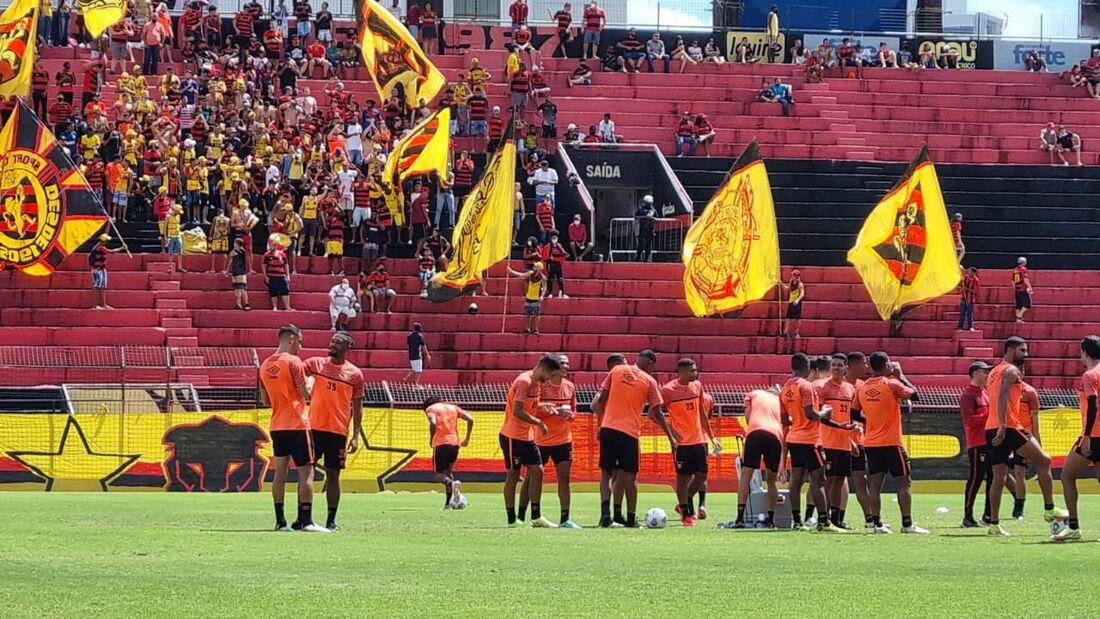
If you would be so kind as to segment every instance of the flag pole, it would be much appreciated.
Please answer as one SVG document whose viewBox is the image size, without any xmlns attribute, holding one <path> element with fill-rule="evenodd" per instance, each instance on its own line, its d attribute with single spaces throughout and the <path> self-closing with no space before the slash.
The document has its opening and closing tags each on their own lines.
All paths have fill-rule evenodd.
<svg viewBox="0 0 1100 619">
<path fill-rule="evenodd" d="M 108 216 L 107 220 L 111 228 L 112 229 L 122 245 L 123 248 L 126 252 L 128 257 L 133 258 L 133 256 L 130 251 L 123 237 L 119 231 L 116 226 L 113 218 L 109 217 Z"/>
<path fill-rule="evenodd" d="M 501 329 L 501 334 L 504 334 L 506 329 L 506 322 L 509 297 L 509 287 L 510 281 L 509 277 L 510 265 L 510 256 L 505 262 L 504 284 L 503 307 Z"/>
</svg>

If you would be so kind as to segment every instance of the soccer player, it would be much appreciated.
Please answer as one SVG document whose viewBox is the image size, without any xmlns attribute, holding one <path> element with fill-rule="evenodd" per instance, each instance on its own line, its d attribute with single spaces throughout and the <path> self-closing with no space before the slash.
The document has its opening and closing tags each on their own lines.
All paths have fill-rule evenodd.
<svg viewBox="0 0 1100 619">
<path fill-rule="evenodd" d="M 1091 334 L 1082 340 L 1080 358 L 1085 367 L 1079 394 L 1079 400 L 1082 419 L 1082 434 L 1066 457 L 1061 472 L 1061 477 L 1065 501 L 1068 512 L 1068 527 L 1052 537 L 1056 541 L 1080 540 L 1081 536 L 1079 529 L 1078 498 L 1077 480 L 1091 463 L 1100 481 L 1100 439 L 1100 426 L 1097 422 L 1098 395 L 1100 397 L 1100 337 Z"/>
<path fill-rule="evenodd" d="M 647 404 L 654 413 L 663 403 L 657 382 L 651 375 L 657 364 L 656 352 L 647 349 L 640 352 L 634 365 L 617 365 L 612 368 L 602 384 L 593 407 L 601 422 L 599 433 L 600 452 L 599 461 L 601 472 L 600 482 L 601 516 L 599 523 L 600 528 L 619 527 L 637 528 L 637 475 L 639 467 L 641 425 L 643 410 Z M 674 452 L 678 438 L 662 414 L 650 414 L 650 418 L 659 426 L 668 438 Z M 616 510 L 613 521 L 611 512 L 612 486 L 613 478 Z M 627 503 L 627 512 L 625 520 L 621 511 L 621 502 L 624 495 Z"/>
<path fill-rule="evenodd" d="M 1055 508 L 1053 497 L 1053 481 L 1051 471 L 1051 460 L 1032 435 L 1025 428 L 1020 404 L 1022 399 L 1022 379 L 1018 366 L 1028 359 L 1028 345 L 1023 338 L 1013 336 L 1004 341 L 1002 361 L 990 372 L 988 380 L 990 411 L 986 426 L 987 453 L 989 462 L 993 469 L 993 478 L 990 490 L 990 535 L 1005 536 L 1010 535 L 1000 524 L 999 519 L 1001 496 L 1008 474 L 1009 455 L 1014 451 L 1026 458 L 1035 465 L 1038 482 L 1044 498 L 1044 519 L 1048 522 L 1067 517 L 1069 512 Z"/>
<path fill-rule="evenodd" d="M 803 353 L 795 353 L 791 359 L 792 375 L 783 386 L 781 393 L 783 425 L 787 427 L 785 446 L 791 457 L 790 496 L 794 529 L 808 530 L 799 514 L 802 484 L 805 476 L 809 476 L 811 494 L 820 516 L 817 522 L 817 530 L 827 532 L 845 532 L 830 523 L 824 489 L 824 475 L 825 457 L 820 444 L 820 423 L 829 419 L 831 411 L 827 406 L 818 410 L 815 391 L 808 378 L 810 374 L 810 358 Z"/>
<path fill-rule="evenodd" d="M 973 515 L 973 509 L 978 490 L 984 479 L 986 486 L 985 514 L 982 520 L 988 520 L 989 494 L 991 475 L 986 452 L 985 428 L 989 412 L 989 399 L 986 387 L 991 366 L 981 361 L 976 361 L 968 367 L 970 383 L 962 392 L 959 403 L 967 449 L 970 471 L 965 487 L 964 502 L 964 517 L 961 524 L 961 528 L 975 528 L 979 526 Z"/>
<path fill-rule="evenodd" d="M 460 482 L 454 479 L 453 470 L 461 447 L 469 446 L 474 420 L 469 413 L 455 405 L 443 403 L 438 397 L 428 397 L 423 404 L 426 416 L 429 423 L 430 440 L 433 451 L 433 462 L 437 480 L 445 486 L 445 501 L 443 510 L 451 510 L 461 497 Z M 459 418 L 466 422 L 465 437 L 459 442 L 457 427 Z"/>
<path fill-rule="evenodd" d="M 864 434 L 862 430 L 854 434 L 858 450 L 852 457 L 852 474 L 849 479 L 849 489 L 854 488 L 857 498 L 865 517 L 865 528 L 874 528 L 873 521 L 871 516 L 870 499 L 866 469 L 867 462 L 864 444 Z M 853 351 L 846 354 L 848 365 L 846 381 L 858 389 L 869 375 L 866 358 L 862 352 Z M 848 490 L 844 490 L 841 497 L 842 509 L 846 509 L 848 497 Z"/>
<path fill-rule="evenodd" d="M 865 439 L 872 519 L 875 533 L 890 534 L 892 529 L 881 521 L 881 494 L 886 472 L 894 477 L 897 487 L 897 497 L 902 519 L 902 533 L 915 534 L 929 534 L 926 530 L 913 523 L 911 511 L 912 499 L 909 457 L 904 448 L 901 414 L 901 401 L 915 401 L 919 397 L 916 388 L 907 380 L 899 363 L 892 363 L 885 352 L 874 352 L 868 360 L 874 375 L 858 387 L 853 405 L 853 417 L 865 423 Z"/>
<path fill-rule="evenodd" d="M 678 503 L 676 510 L 680 515 L 683 526 L 689 527 L 694 526 L 695 511 L 693 498 L 705 482 L 708 474 L 708 442 L 714 442 L 713 433 L 702 402 L 703 388 L 698 379 L 698 367 L 692 359 L 684 358 L 677 363 L 677 379 L 663 385 L 660 394 L 673 429 L 678 436 L 674 457 L 676 472 L 676 492 Z"/>
<path fill-rule="evenodd" d="M 543 471 L 541 454 L 535 440 L 535 428 L 544 436 L 549 432 L 547 425 L 537 416 L 541 410 L 548 414 L 556 412 L 550 404 L 541 404 L 541 384 L 562 376 L 561 362 L 554 356 L 544 354 L 534 369 L 522 373 L 513 381 L 508 394 L 508 407 L 499 437 L 505 463 L 506 475 L 503 491 L 509 527 L 516 527 L 517 517 L 515 506 L 516 490 L 521 468 L 526 465 L 530 483 L 532 528 L 557 528 L 541 515 L 541 499 Z"/>
<path fill-rule="evenodd" d="M 313 480 L 313 462 L 309 417 L 306 408 L 306 400 L 309 396 L 305 366 L 297 354 L 301 347 L 301 332 L 295 325 L 286 325 L 279 330 L 279 344 L 277 350 L 262 363 L 259 372 L 260 396 L 263 404 L 272 408 L 270 429 L 275 465 L 272 493 L 276 518 L 276 531 L 302 530 L 309 532 L 329 532 L 329 530 L 315 525 L 312 518 Z M 284 513 L 285 488 L 292 460 L 298 472 L 298 514 L 293 526 L 288 526 Z"/>
<path fill-rule="evenodd" d="M 829 515 L 830 521 L 839 527 L 851 530 L 844 522 L 847 498 L 845 483 L 852 472 L 852 461 L 853 453 L 858 454 L 858 446 L 854 440 L 853 430 L 824 425 L 821 428 L 821 439 L 826 458 L 825 469 L 825 484 L 826 498 L 830 507 Z M 818 401 L 832 409 L 831 422 L 850 428 L 852 402 L 855 396 L 855 387 L 846 380 L 847 372 L 847 356 L 841 353 L 832 356 L 829 377 L 815 385 Z"/>
<path fill-rule="evenodd" d="M 304 362 L 307 374 L 314 380 L 309 415 L 315 464 L 320 464 L 323 456 L 326 480 L 325 487 L 328 510 L 326 528 L 332 531 L 337 530 L 336 517 L 341 495 L 340 474 L 345 467 L 347 453 L 357 452 L 362 426 L 362 401 L 364 393 L 364 378 L 361 370 L 347 360 L 347 353 L 355 346 L 352 337 L 345 332 L 338 332 L 331 337 L 327 357 L 311 357 Z M 349 443 L 349 421 L 352 429 Z"/>
<path fill-rule="evenodd" d="M 1037 443 L 1041 444 L 1041 438 L 1038 433 L 1038 413 L 1040 405 L 1038 394 L 1035 388 L 1023 380 L 1025 372 L 1023 363 L 1017 367 L 1020 371 L 1022 392 L 1021 399 L 1021 418 L 1025 430 L 1032 434 Z M 1027 467 L 1029 463 L 1027 458 L 1015 452 L 1011 458 L 1011 467 L 1014 472 L 1014 483 L 1010 485 L 1015 498 L 1012 517 L 1017 520 L 1023 520 L 1027 489 Z"/>
<path fill-rule="evenodd" d="M 543 457 L 543 461 L 552 461 L 555 468 L 560 509 L 560 517 L 558 528 L 571 529 L 581 529 L 581 526 L 570 519 L 571 495 L 571 470 L 573 455 L 573 438 L 570 427 L 570 423 L 574 417 L 576 409 L 575 384 L 564 376 L 569 370 L 569 358 L 565 355 L 557 355 L 563 370 L 561 377 L 542 383 L 540 397 L 542 403 L 552 405 L 558 414 L 546 415 L 540 411 L 539 418 L 546 423 L 550 433 L 536 437 L 536 442 Z M 519 519 L 523 521 L 530 496 L 530 477 L 524 479 L 520 492 Z"/>
<path fill-rule="evenodd" d="M 774 528 L 774 512 L 778 500 L 777 477 L 785 451 L 783 444 L 783 425 L 781 419 L 781 405 L 777 390 L 773 388 L 768 390 L 755 390 L 746 397 L 745 408 L 747 429 L 742 460 L 742 468 L 739 477 L 737 515 L 733 528 L 745 528 L 744 515 L 749 496 L 750 481 L 763 460 L 767 472 L 765 476 L 767 486 L 767 518 L 764 523 L 765 528 Z"/>
<path fill-rule="evenodd" d="M 827 355 L 811 357 L 810 375 L 807 378 L 815 391 L 823 384 L 829 380 L 830 376 L 831 358 Z M 805 497 L 805 514 L 803 518 L 803 523 L 810 527 L 814 526 L 817 522 L 814 518 L 815 507 L 812 495 L 811 487 L 807 486 Z"/>
</svg>

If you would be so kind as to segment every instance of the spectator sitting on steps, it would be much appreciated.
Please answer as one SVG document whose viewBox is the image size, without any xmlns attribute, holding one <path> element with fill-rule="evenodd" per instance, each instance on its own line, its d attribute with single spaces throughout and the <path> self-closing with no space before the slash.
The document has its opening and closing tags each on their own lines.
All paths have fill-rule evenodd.
<svg viewBox="0 0 1100 619">
<path fill-rule="evenodd" d="M 722 54 L 721 50 L 718 46 L 713 37 L 710 37 L 704 47 L 704 57 L 706 62 L 717 64 L 724 64 L 726 61 Z"/>
<path fill-rule="evenodd" d="M 625 65 L 620 55 L 615 46 L 608 46 L 601 63 L 604 70 L 611 72 L 627 72 Z"/>
<path fill-rule="evenodd" d="M 743 36 L 736 46 L 735 51 L 735 62 L 741 64 L 755 64 L 759 59 L 754 56 L 752 47 L 747 38 Z"/>
<path fill-rule="evenodd" d="M 707 118 L 706 114 L 698 114 L 694 121 L 696 133 L 696 139 L 697 145 L 702 146 L 705 154 L 708 158 L 710 156 L 709 149 L 709 144 L 715 140 L 716 133 L 713 127 Z"/>
<path fill-rule="evenodd" d="M 1047 64 L 1041 53 L 1037 49 L 1033 49 L 1024 54 L 1024 62 L 1026 70 L 1032 72 L 1047 72 Z"/>
<path fill-rule="evenodd" d="M 623 137 L 616 133 L 616 126 L 609 113 L 605 113 L 598 127 L 599 131 L 599 135 L 602 141 L 608 143 L 618 143 L 623 141 Z"/>
<path fill-rule="evenodd" d="M 665 74 L 670 73 L 670 63 L 671 57 L 666 51 L 664 42 L 660 38 L 659 32 L 654 32 L 651 38 L 646 44 L 646 59 L 648 71 L 654 73 L 654 60 L 662 60 Z"/>
<path fill-rule="evenodd" d="M 671 60 L 678 61 L 680 62 L 680 68 L 679 73 L 683 73 L 685 69 L 689 64 L 693 65 L 698 64 L 696 60 L 690 56 L 685 46 L 684 40 L 681 36 L 677 36 L 670 55 Z"/>
<path fill-rule="evenodd" d="M 1055 166 L 1055 155 L 1066 165 L 1066 160 L 1060 151 L 1058 145 L 1058 133 L 1053 122 L 1049 122 L 1040 132 L 1039 136 L 1040 144 L 1040 150 L 1050 154 L 1050 164 Z"/>
<path fill-rule="evenodd" d="M 1063 164 L 1068 167 L 1069 163 L 1062 154 L 1068 151 L 1076 153 L 1076 166 L 1083 166 L 1081 154 L 1082 148 L 1081 139 L 1079 135 L 1068 130 L 1063 124 L 1058 127 L 1058 155 L 1062 158 Z"/>
<path fill-rule="evenodd" d="M 783 83 L 780 77 L 776 77 L 771 87 L 771 89 L 776 98 L 775 100 L 781 105 L 783 116 L 790 116 L 790 105 L 794 104 L 793 96 L 790 85 Z"/>
<path fill-rule="evenodd" d="M 581 85 L 587 86 L 592 84 L 592 79 L 593 73 L 591 69 L 587 64 L 585 60 L 582 59 L 577 67 L 567 81 L 567 86 L 570 87 Z"/>
<path fill-rule="evenodd" d="M 691 120 L 689 111 L 684 111 L 677 126 L 676 139 L 676 157 L 691 156 L 694 154 L 697 144 L 695 123 Z"/>
<path fill-rule="evenodd" d="M 888 47 L 888 45 L 884 42 L 880 42 L 876 58 L 878 66 L 885 68 L 894 68 L 898 67 L 898 57 L 896 52 Z"/>
</svg>

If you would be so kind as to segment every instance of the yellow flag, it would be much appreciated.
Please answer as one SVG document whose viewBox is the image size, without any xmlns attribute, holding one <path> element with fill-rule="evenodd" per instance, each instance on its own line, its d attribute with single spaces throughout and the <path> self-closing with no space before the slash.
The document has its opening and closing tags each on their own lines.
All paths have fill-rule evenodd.
<svg viewBox="0 0 1100 619">
<path fill-rule="evenodd" d="M 684 281 L 685 298 L 694 315 L 700 317 L 734 311 L 766 296 L 780 280 L 780 262 L 778 236 L 771 190 L 765 166 L 755 141 L 748 146 L 735 163 L 726 181 L 710 200 L 704 211 L 688 231 L 683 248 L 682 259 L 685 266 Z"/>
<path fill-rule="evenodd" d="M 110 27 L 122 20 L 125 16 L 126 0 L 76 0 L 84 19 L 85 26 L 93 38 L 98 38 Z"/>
<path fill-rule="evenodd" d="M 452 239 L 453 257 L 446 271 L 433 276 L 427 287 L 429 301 L 443 302 L 473 291 L 485 270 L 510 255 L 512 244 L 512 216 L 515 194 L 516 150 L 511 122 L 503 138 L 503 144 L 492 157 L 482 178 L 463 203 Z"/>
<path fill-rule="evenodd" d="M 430 102 L 439 92 L 446 83 L 442 74 L 430 61 L 419 45 L 404 26 L 383 6 L 374 0 L 364 0 L 362 7 L 363 18 L 360 34 L 360 45 L 365 67 L 370 74 L 383 100 L 393 97 L 395 87 L 399 84 L 403 85 L 406 104 L 411 107 L 418 105 L 420 99 Z"/>
<path fill-rule="evenodd" d="M 15 0 L 0 15 L 0 96 L 29 96 L 31 92 L 32 70 L 33 69 L 39 5 L 38 0 Z"/>
<path fill-rule="evenodd" d="M 960 281 L 961 275 L 946 208 L 933 164 L 925 146 L 911 164 L 901 179 L 870 213 L 847 257 L 859 273 L 881 318 L 885 320 L 898 319 L 906 311 L 955 289 Z"/>
<path fill-rule="evenodd" d="M 399 204 L 403 203 L 400 187 L 409 178 L 415 175 L 436 172 L 441 178 L 447 175 L 450 152 L 450 109 L 446 106 L 422 122 L 396 144 L 387 159 L 383 172 L 383 182 L 394 187 Z M 393 214 L 395 226 L 400 227 L 404 225 L 404 208 L 395 208 Z"/>
</svg>

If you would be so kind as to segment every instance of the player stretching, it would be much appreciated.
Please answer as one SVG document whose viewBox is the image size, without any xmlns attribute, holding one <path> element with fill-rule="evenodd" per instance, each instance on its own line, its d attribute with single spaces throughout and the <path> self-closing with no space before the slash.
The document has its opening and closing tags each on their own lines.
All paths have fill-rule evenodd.
<svg viewBox="0 0 1100 619">
<path fill-rule="evenodd" d="M 1052 537 L 1056 541 L 1080 540 L 1081 536 L 1079 529 L 1078 500 L 1077 480 L 1092 463 L 1098 479 L 1100 478 L 1100 426 L 1097 422 L 1098 398 L 1100 394 L 1100 336 L 1090 335 L 1082 340 L 1080 358 L 1086 369 L 1083 375 L 1079 395 L 1080 408 L 1082 417 L 1082 434 L 1066 457 L 1062 468 L 1061 475 L 1065 502 L 1068 510 L 1069 526 Z"/>
<path fill-rule="evenodd" d="M 279 330 L 279 344 L 277 350 L 261 364 L 259 371 L 260 396 L 263 404 L 272 408 L 270 431 L 275 462 L 275 468 L 272 489 L 277 531 L 301 530 L 311 532 L 330 532 L 312 522 L 313 481 L 312 450 L 309 418 L 306 408 L 306 400 L 309 395 L 305 366 L 297 354 L 301 347 L 301 332 L 295 325 L 286 325 Z M 298 471 L 298 515 L 292 527 L 288 526 L 284 513 L 285 488 L 291 460 Z"/>
<path fill-rule="evenodd" d="M 362 400 L 364 392 L 364 380 L 361 370 L 346 360 L 347 354 L 354 346 L 353 338 L 345 332 L 338 332 L 331 339 L 327 357 L 313 357 L 305 361 L 306 372 L 314 379 L 309 414 L 315 464 L 319 464 L 323 456 L 326 480 L 325 487 L 328 510 L 326 528 L 333 531 L 337 530 L 336 517 L 341 495 L 340 475 L 346 464 L 346 454 L 357 452 L 359 437 L 362 431 Z M 349 421 L 353 431 L 349 441 Z"/>
<path fill-rule="evenodd" d="M 445 497 L 444 510 L 449 510 L 458 504 L 461 494 L 459 487 L 462 484 L 454 479 L 453 468 L 458 456 L 460 447 L 469 446 L 474 420 L 469 413 L 455 405 L 443 403 L 438 397 L 428 397 L 423 404 L 426 416 L 429 423 L 430 440 L 433 451 L 433 462 L 437 480 L 445 486 Z M 466 422 L 466 434 L 460 443 L 458 437 L 457 427 L 459 418 Z"/>
<path fill-rule="evenodd" d="M 791 458 L 790 497 L 794 528 L 807 530 L 801 519 L 799 503 L 803 479 L 808 474 L 810 482 L 810 491 L 819 513 L 817 530 L 827 532 L 846 532 L 830 522 L 824 488 L 824 472 L 825 458 L 820 443 L 820 424 L 829 419 L 831 411 L 828 407 L 818 408 L 814 388 L 807 378 L 810 374 L 810 360 L 804 353 L 795 353 L 791 358 L 792 375 L 782 387 L 781 400 L 783 407 L 783 424 L 788 427 L 785 443 Z"/>
<path fill-rule="evenodd" d="M 1008 532 L 1000 525 L 999 516 L 1001 496 L 1007 479 L 1009 455 L 1014 451 L 1035 465 L 1038 482 L 1044 498 L 1044 518 L 1047 522 L 1068 517 L 1068 511 L 1054 508 L 1053 485 L 1050 456 L 1044 452 L 1034 437 L 1025 428 L 1021 404 L 1022 396 L 1022 379 L 1018 366 L 1024 363 L 1028 357 L 1028 345 L 1023 338 L 1014 336 L 1005 340 L 1002 361 L 989 373 L 988 384 L 990 411 L 986 426 L 988 460 L 993 470 L 993 478 L 989 493 L 990 509 L 990 535 L 1009 536 Z"/>
<path fill-rule="evenodd" d="M 561 378 L 551 380 L 542 384 L 540 396 L 542 403 L 552 405 L 558 413 L 553 415 L 538 415 L 546 424 L 549 430 L 547 434 L 537 437 L 536 441 L 544 462 L 548 460 L 553 462 L 555 468 L 560 510 L 559 528 L 570 529 L 580 529 L 584 527 L 570 520 L 571 493 L 571 472 L 573 448 L 573 439 L 570 428 L 570 423 L 574 416 L 576 409 L 575 385 L 563 376 L 569 371 L 569 358 L 565 355 L 557 355 L 563 370 Z M 529 478 L 525 478 L 520 491 L 519 519 L 523 521 L 529 500 L 530 483 Z"/>
<path fill-rule="evenodd" d="M 687 527 L 694 526 L 695 509 L 693 498 L 705 482 L 708 474 L 707 450 L 708 441 L 715 442 L 702 400 L 704 390 L 698 380 L 698 367 L 692 359 L 680 359 L 677 368 L 678 379 L 669 382 L 661 388 L 661 397 L 673 429 L 679 437 L 674 455 L 674 462 L 676 470 L 676 492 L 678 503 L 676 510 L 681 516 L 682 524 Z"/>
<path fill-rule="evenodd" d="M 852 473 L 852 461 L 853 453 L 858 454 L 858 446 L 854 440 L 854 431 L 823 425 L 821 429 L 821 437 L 826 459 L 826 496 L 830 509 L 829 513 L 830 521 L 839 527 L 851 530 L 844 522 L 845 518 L 847 491 L 844 484 Z M 816 386 L 818 401 L 832 409 L 831 421 L 842 426 L 851 427 L 851 407 L 855 394 L 855 387 L 846 381 L 847 369 L 847 356 L 838 352 L 831 358 L 830 377 Z"/>
<path fill-rule="evenodd" d="M 890 473 L 897 485 L 897 499 L 902 518 L 902 534 L 929 534 L 926 530 L 913 523 L 911 510 L 912 498 L 909 456 L 904 448 L 901 414 L 901 401 L 917 401 L 917 389 L 906 379 L 899 363 L 892 363 L 885 352 L 875 352 L 868 359 L 874 376 L 865 381 L 857 390 L 852 416 L 865 424 L 865 444 L 869 482 L 872 521 L 875 533 L 890 534 L 892 529 L 881 521 L 881 495 L 886 472 Z"/>
<path fill-rule="evenodd" d="M 767 497 L 767 518 L 764 522 L 765 528 L 775 528 L 774 513 L 778 498 L 777 477 L 784 451 L 780 400 L 776 389 L 752 391 L 746 398 L 745 407 L 747 428 L 741 472 L 739 476 L 737 516 L 733 528 L 745 528 L 744 515 L 749 496 L 750 481 L 763 460 L 766 469 Z"/>
<path fill-rule="evenodd" d="M 649 416 L 668 437 L 671 448 L 675 451 L 677 438 L 662 414 L 656 414 L 663 403 L 657 382 L 650 374 L 656 367 L 657 355 L 649 349 L 640 352 L 634 365 L 618 365 L 612 368 L 602 384 L 593 409 L 601 419 L 599 434 L 600 451 L 599 464 L 601 470 L 600 485 L 601 511 L 600 527 L 624 526 L 636 529 L 637 487 L 637 475 L 639 467 L 641 423 L 643 410 L 647 404 L 654 413 Z M 612 495 L 613 478 L 616 510 L 613 521 L 610 510 Z M 626 497 L 627 511 L 625 521 L 621 512 L 621 499 Z"/>
<path fill-rule="evenodd" d="M 522 373 L 513 381 L 508 394 L 508 407 L 499 437 L 505 463 L 506 475 L 503 491 L 509 527 L 516 527 L 517 519 L 515 505 L 516 493 L 521 467 L 526 466 L 530 487 L 532 526 L 538 528 L 557 528 L 541 515 L 541 501 L 543 470 L 541 454 L 535 440 L 535 428 L 544 436 L 549 432 L 546 424 L 538 418 L 540 409 L 549 414 L 554 414 L 553 406 L 540 403 L 541 384 L 562 376 L 562 367 L 556 356 L 544 355 L 534 369 Z"/>
</svg>

